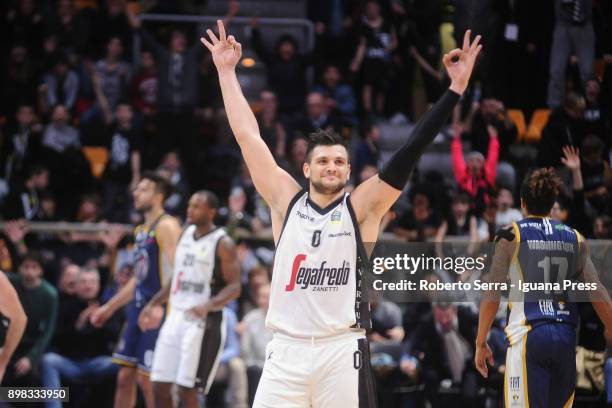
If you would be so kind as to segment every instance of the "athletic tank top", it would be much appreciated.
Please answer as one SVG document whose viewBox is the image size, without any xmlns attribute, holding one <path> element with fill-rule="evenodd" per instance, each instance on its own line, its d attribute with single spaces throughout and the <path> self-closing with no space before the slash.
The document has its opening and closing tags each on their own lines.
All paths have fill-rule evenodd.
<svg viewBox="0 0 612 408">
<path fill-rule="evenodd" d="M 325 208 L 321 208 L 310 200 L 307 191 L 300 191 L 290 203 L 275 253 L 269 308 L 265 325 L 273 330 L 297 337 L 322 337 L 342 333 L 350 330 L 370 327 L 370 315 L 369 306 L 362 291 L 363 262 L 367 259 L 354 213 L 347 193 Z"/>
<path fill-rule="evenodd" d="M 517 344 L 529 330 L 543 324 L 554 323 L 563 323 L 577 326 L 579 315 L 576 303 L 570 301 L 567 291 L 562 289 L 564 280 L 576 281 L 579 270 L 581 237 L 576 231 L 559 222 L 547 218 L 530 217 L 513 224 L 514 232 L 518 243 L 511 263 L 510 272 L 511 293 L 510 297 L 508 322 L 506 332 L 510 344 Z M 518 290 L 528 287 L 528 292 Z M 559 282 L 560 286 L 550 286 Z"/>
<path fill-rule="evenodd" d="M 148 228 L 144 225 L 136 226 L 135 233 L 134 270 L 135 270 L 136 284 L 134 301 L 135 307 L 143 307 L 160 289 L 163 284 L 169 277 L 170 268 L 163 256 L 163 251 L 157 236 L 156 228 L 159 222 L 167 214 L 161 214 Z"/>
<path fill-rule="evenodd" d="M 172 310 L 186 310 L 192 307 L 205 303 L 225 285 L 222 275 L 217 254 L 217 247 L 220 239 L 227 235 L 223 228 L 216 228 L 196 239 L 196 227 L 192 225 L 185 229 L 177 245 L 170 296 L 169 301 Z"/>
</svg>

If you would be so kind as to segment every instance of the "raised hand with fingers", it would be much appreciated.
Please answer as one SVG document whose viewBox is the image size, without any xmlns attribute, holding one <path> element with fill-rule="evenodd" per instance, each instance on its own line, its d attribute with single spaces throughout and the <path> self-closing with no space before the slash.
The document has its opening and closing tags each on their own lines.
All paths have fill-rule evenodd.
<svg viewBox="0 0 612 408">
<path fill-rule="evenodd" d="M 205 37 L 201 37 L 201 41 L 211 53 L 213 57 L 213 61 L 218 71 L 221 72 L 234 70 L 241 57 L 242 53 L 241 44 L 235 40 L 234 35 L 226 36 L 225 28 L 221 20 L 217 20 L 217 22 L 219 33 L 219 38 L 214 34 L 212 30 L 208 29 L 207 32 L 209 39 L 208 41 Z"/>
<path fill-rule="evenodd" d="M 561 158 L 561 162 L 569 169 L 572 171 L 579 170 L 580 168 L 580 159 L 579 152 L 578 148 L 569 145 L 562 148 L 564 156 Z"/>
<path fill-rule="evenodd" d="M 467 87 L 476 59 L 482 47 L 479 43 L 482 36 L 478 35 L 471 42 L 471 30 L 467 30 L 464 36 L 463 47 L 455 49 L 444 55 L 443 62 L 451 81 L 450 89 L 459 94 L 463 93 Z"/>
</svg>

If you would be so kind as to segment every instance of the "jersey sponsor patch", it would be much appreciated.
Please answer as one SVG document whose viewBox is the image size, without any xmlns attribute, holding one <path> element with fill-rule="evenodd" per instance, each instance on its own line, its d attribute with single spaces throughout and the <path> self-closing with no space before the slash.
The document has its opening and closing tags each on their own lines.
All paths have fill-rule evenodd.
<svg viewBox="0 0 612 408">
<path fill-rule="evenodd" d="M 350 263 L 344 259 L 340 265 L 334 266 L 327 263 L 327 261 L 323 261 L 317 266 L 304 264 L 307 260 L 307 255 L 303 254 L 298 254 L 294 259 L 290 280 L 284 290 L 289 292 L 299 289 L 324 292 L 331 291 L 337 291 L 340 286 L 344 286 L 348 284 L 350 273 Z"/>
</svg>

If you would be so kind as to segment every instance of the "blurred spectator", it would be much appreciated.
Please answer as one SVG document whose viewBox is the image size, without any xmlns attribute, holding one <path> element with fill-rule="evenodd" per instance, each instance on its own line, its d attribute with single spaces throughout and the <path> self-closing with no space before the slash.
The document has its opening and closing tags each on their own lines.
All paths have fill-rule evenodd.
<svg viewBox="0 0 612 408">
<path fill-rule="evenodd" d="M 602 239 L 607 240 L 612 239 L 612 218 L 606 215 L 604 216 L 598 216 L 594 218 L 593 225 L 593 234 L 592 238 L 597 239 Z"/>
<path fill-rule="evenodd" d="M 607 162 L 602 159 L 604 151 L 604 143 L 597 136 L 588 135 L 582 143 L 582 150 L 581 171 L 584 184 L 584 195 L 597 214 L 605 214 L 609 213 L 610 203 L 610 198 L 609 189 L 612 188 L 612 172 Z"/>
<path fill-rule="evenodd" d="M 0 112 L 10 117 L 14 115 L 18 106 L 25 105 L 34 105 L 37 99 L 37 95 L 38 73 L 35 64 L 32 60 L 28 49 L 19 43 L 11 43 L 12 47 L 5 67 L 1 68 L 3 73 L 1 81 L 0 94 Z"/>
<path fill-rule="evenodd" d="M 576 379 L 576 395 L 597 396 L 601 395 L 605 388 L 605 380 L 604 367 L 607 347 L 605 333 L 605 327 L 596 313 L 590 302 L 579 302 L 577 304 L 580 317 L 580 321 L 578 329 L 578 343 L 576 347 L 576 366 L 577 370 Z"/>
<path fill-rule="evenodd" d="M 335 64 L 329 64 L 324 68 L 323 75 L 323 83 L 314 87 L 313 91 L 324 95 L 329 111 L 336 111 L 341 115 L 343 124 L 353 127 L 357 126 L 358 122 L 356 114 L 357 107 L 354 93 L 352 87 L 343 81 L 341 71 L 339 66 Z"/>
<path fill-rule="evenodd" d="M 356 73 L 361 70 L 361 77 L 363 84 L 361 98 L 364 111 L 368 114 L 384 115 L 385 96 L 391 61 L 391 54 L 397 45 L 397 39 L 394 27 L 381 15 L 379 2 L 372 0 L 368 0 L 365 5 L 361 35 L 357 49 L 350 66 L 351 72 Z"/>
<path fill-rule="evenodd" d="M 307 2 L 309 19 L 315 23 L 315 30 L 324 35 L 320 41 L 323 47 L 324 55 L 325 60 L 345 61 L 350 59 L 352 50 L 353 31 L 354 27 L 353 14 L 358 5 L 353 0 L 311 0 Z"/>
<path fill-rule="evenodd" d="M 131 199 L 130 193 L 136 186 L 140 179 L 141 163 L 141 149 L 142 142 L 139 130 L 133 127 L 133 113 L 132 108 L 128 103 L 120 101 L 116 107 L 114 117 L 107 102 L 100 88 L 96 84 L 96 93 L 105 117 L 106 131 L 105 139 L 109 153 L 109 158 L 103 173 L 103 202 L 102 215 L 108 220 L 114 222 L 127 222 L 129 218 L 129 212 Z"/>
<path fill-rule="evenodd" d="M 593 77 L 593 62 L 595 55 L 595 39 L 592 22 L 593 0 L 555 0 L 555 24 L 551 51 L 550 72 L 548 95 L 548 106 L 552 108 L 559 107 L 563 101 L 565 76 L 568 58 L 572 55 L 577 57 L 583 85 L 587 79 Z"/>
<path fill-rule="evenodd" d="M 99 221 L 99 201 L 97 197 L 92 195 L 82 195 L 74 220 L 77 222 L 85 223 L 90 222 L 95 222 Z"/>
<path fill-rule="evenodd" d="M 258 307 L 245 314 L 240 324 L 241 354 L 247 369 L 248 384 L 249 406 L 252 405 L 257 387 L 262 373 L 264 364 L 267 357 L 265 353 L 267 345 L 272 338 L 272 332 L 269 328 L 265 327 L 265 320 L 269 303 L 270 287 L 268 283 L 264 283 L 258 287 L 255 293 L 255 302 Z"/>
<path fill-rule="evenodd" d="M 595 135 L 602 140 L 606 140 L 606 130 L 605 119 L 606 113 L 602 105 L 601 96 L 601 89 L 599 81 L 595 78 L 591 78 L 586 81 L 584 89 L 585 105 L 584 115 L 585 125 L 585 133 Z M 605 144 L 609 147 L 609 142 Z"/>
<path fill-rule="evenodd" d="M 78 271 L 76 286 L 76 296 L 63 297 L 60 302 L 60 316 L 52 343 L 51 352 L 44 353 L 41 363 L 42 386 L 58 389 L 62 384 L 62 380 L 69 383 L 90 384 L 106 378 L 114 378 L 119 367 L 113 363 L 110 354 L 112 342 L 118 337 L 120 327 L 116 319 L 108 321 L 102 328 L 94 328 L 89 321 L 89 317 L 99 305 L 98 300 L 100 289 L 100 277 L 97 269 L 84 269 Z M 55 401 L 46 403 L 47 408 L 61 407 L 61 403 Z M 72 401 L 76 400 L 74 393 L 71 397 Z M 77 387 L 73 387 L 72 391 L 78 391 Z"/>
<path fill-rule="evenodd" d="M 401 70 L 399 75 L 406 78 L 399 78 L 400 83 L 407 88 L 409 95 L 414 92 L 415 67 L 420 70 L 422 80 L 428 104 L 434 104 L 441 94 L 444 75 L 439 69 L 441 48 L 440 27 L 443 15 L 443 2 L 438 0 L 428 1 L 419 0 L 415 1 L 404 1 L 400 0 L 393 2 L 396 25 L 398 32 L 398 40 L 401 45 L 397 49 L 398 53 L 401 58 Z M 413 101 L 402 101 L 411 107 Z"/>
<path fill-rule="evenodd" d="M 79 149 L 81 146 L 80 136 L 78 130 L 69 125 L 70 116 L 66 106 L 59 104 L 54 106 L 51 113 L 51 122 L 45 129 L 42 141 L 42 145 L 50 149 L 59 154 L 63 153 L 67 150 L 71 148 Z"/>
<path fill-rule="evenodd" d="M 497 191 L 496 202 L 497 206 L 496 219 L 496 230 L 497 230 L 514 222 L 520 221 L 523 217 L 521 211 L 515 207 L 513 194 L 511 190 L 502 187 Z"/>
<path fill-rule="evenodd" d="M 403 372 L 414 378 L 419 377 L 425 385 L 425 393 L 433 408 L 449 406 L 475 407 L 474 395 L 476 383 L 472 384 L 468 387 L 460 387 L 468 378 L 467 373 L 478 375 L 471 364 L 474 352 L 476 317 L 465 308 L 459 308 L 453 304 L 445 303 L 434 303 L 431 316 L 424 319 L 407 343 L 401 359 L 402 363 L 401 367 Z M 462 398 L 457 402 L 457 394 L 442 394 L 439 390 L 448 390 L 453 386 L 462 388 L 460 392 Z"/>
<path fill-rule="evenodd" d="M 119 38 L 126 49 L 126 55 L 131 55 L 131 44 L 132 36 L 129 19 L 126 13 L 127 1 L 121 0 L 104 0 L 100 6 L 101 6 L 95 14 L 92 23 L 90 52 L 95 55 L 102 54 L 104 48 L 112 37 Z"/>
<path fill-rule="evenodd" d="M 436 242 L 442 242 L 445 236 L 449 235 L 450 236 L 469 237 L 474 241 L 478 239 L 478 225 L 480 220 L 470 212 L 470 198 L 466 192 L 460 191 L 453 196 L 451 203 L 451 209 L 450 214 L 447 220 L 443 221 L 436 235 Z"/>
<path fill-rule="evenodd" d="M 195 176 L 196 157 L 194 149 L 194 138 L 196 126 L 193 113 L 198 101 L 199 62 L 205 49 L 198 41 L 188 47 L 187 36 L 182 30 L 172 30 L 169 49 L 164 46 L 147 30 L 141 27 L 141 22 L 137 17 L 130 15 L 131 24 L 133 29 L 140 29 L 141 36 L 146 46 L 153 52 L 157 64 L 159 123 L 161 138 L 156 142 L 157 157 L 161 157 L 167 151 L 178 148 L 187 176 Z"/>
<path fill-rule="evenodd" d="M 341 128 L 340 118 L 333 113 L 326 104 L 324 96 L 320 93 L 316 92 L 310 92 L 306 99 L 306 113 L 298 117 L 294 122 L 291 140 L 297 137 L 302 137 L 307 138 L 312 133 L 322 130 L 335 132 L 339 132 Z"/>
<path fill-rule="evenodd" d="M 285 157 L 286 151 L 287 132 L 283 123 L 278 116 L 278 101 L 276 96 L 272 91 L 264 90 L 260 94 L 260 100 L 261 110 L 257 115 L 257 119 L 261 136 L 264 141 L 276 159 L 281 159 Z"/>
<path fill-rule="evenodd" d="M 227 385 L 227 389 L 223 398 L 219 401 L 213 400 L 216 396 L 214 391 L 211 391 L 207 397 L 207 406 L 226 406 L 238 408 L 247 408 L 248 389 L 247 376 L 245 364 L 240 355 L 240 342 L 236 332 L 237 318 L 235 313 L 230 307 L 225 307 L 223 311 L 226 325 L 226 333 L 225 346 L 220 358 L 219 363 L 213 384 L 223 382 Z"/>
<path fill-rule="evenodd" d="M 583 97 L 570 91 L 566 96 L 562 107 L 557 108 L 552 112 L 549 120 L 542 132 L 542 138 L 538 146 L 538 156 L 536 160 L 536 164 L 541 167 L 557 167 L 561 164 L 560 160 L 563 146 L 570 146 L 579 147 L 585 137 L 584 120 L 585 101 Z"/>
<path fill-rule="evenodd" d="M 10 44 L 23 43 L 28 50 L 35 53 L 39 50 L 41 43 L 41 36 L 43 32 L 44 22 L 43 15 L 37 9 L 35 0 L 20 0 L 16 2 L 11 2 L 18 7 L 10 8 L 3 23 L 5 26 L 3 31 L 6 33 L 6 38 Z"/>
<path fill-rule="evenodd" d="M 468 135 L 472 150 L 486 155 L 489 150 L 490 137 L 489 126 L 493 127 L 498 135 L 499 149 L 499 156 L 496 173 L 496 177 L 497 183 L 513 190 L 516 184 L 516 172 L 514 168 L 510 163 L 509 148 L 517 140 L 517 130 L 514 124 L 509 118 L 507 110 L 502 102 L 493 98 L 484 98 L 481 103 L 473 103 L 471 112 L 466 120 L 465 129 Z"/>
<path fill-rule="evenodd" d="M 300 136 L 293 139 L 291 145 L 288 159 L 284 166 L 288 172 L 304 189 L 308 188 L 308 180 L 305 178 L 303 170 L 303 165 L 306 161 L 307 155 L 306 156 L 308 142 L 305 138 Z"/>
<path fill-rule="evenodd" d="M 60 275 L 59 279 L 57 283 L 57 287 L 59 296 L 59 315 L 62 316 L 64 315 L 63 310 L 63 305 L 66 298 L 70 298 L 74 297 L 77 293 L 77 283 L 81 269 L 78 265 L 71 263 L 67 263 L 64 267 Z"/>
<path fill-rule="evenodd" d="M 372 329 L 368 334 L 368 339 L 374 354 L 378 348 L 378 345 L 400 344 L 404 338 L 404 330 L 402 326 L 402 314 L 401 310 L 397 304 L 386 300 L 379 293 L 371 302 Z"/>
<path fill-rule="evenodd" d="M 570 172 L 572 179 L 572 185 L 571 198 L 565 193 L 559 194 L 550 214 L 552 218 L 578 230 L 587 237 L 591 237 L 592 226 L 586 214 L 585 208 L 584 187 L 582 176 L 580 161 L 580 156 L 577 148 L 570 146 L 563 147 L 563 155 L 561 161 Z"/>
<path fill-rule="evenodd" d="M 10 363 L 7 367 L 3 384 L 5 386 L 37 386 L 39 382 L 38 377 L 38 368 L 41 356 L 46 349 L 54 331 L 57 319 L 58 297 L 57 292 L 54 287 L 42 278 L 43 272 L 42 264 L 38 254 L 30 252 L 22 259 L 18 275 L 10 274 L 9 278 L 19 296 L 20 301 L 24 308 L 28 321 L 24 335 Z"/>
<path fill-rule="evenodd" d="M 423 242 L 435 236 L 437 230 L 440 225 L 440 220 L 431 205 L 431 198 L 430 194 L 424 186 L 416 185 L 410 190 L 409 199 L 411 205 L 411 209 L 398 217 L 390 226 L 391 229 L 396 236 L 411 242 Z"/>
<path fill-rule="evenodd" d="M 257 18 L 253 18 L 252 23 L 252 45 L 260 59 L 266 64 L 268 81 L 272 91 L 278 96 L 279 112 L 284 115 L 290 116 L 298 112 L 302 109 L 305 100 L 307 79 L 306 71 L 311 63 L 312 55 L 299 53 L 297 41 L 290 34 L 281 35 L 277 41 L 273 53 L 266 49 L 262 40 Z"/>
<path fill-rule="evenodd" d="M 456 131 L 451 146 L 451 157 L 455 179 L 460 189 L 468 194 L 472 201 L 472 209 L 477 215 L 481 213 L 487 204 L 492 201 L 491 192 L 495 186 L 496 178 L 496 168 L 498 160 L 500 148 L 498 138 L 497 131 L 492 125 L 488 125 L 487 129 L 489 137 L 488 151 L 486 159 L 483 154 L 477 151 L 470 152 L 467 157 L 467 163 L 464 158 L 460 136 L 460 132 Z"/>
<path fill-rule="evenodd" d="M 160 175 L 168 180 L 172 186 L 172 193 L 169 198 L 165 201 L 164 206 L 165 210 L 169 213 L 178 216 L 182 216 L 186 209 L 189 190 L 189 185 L 180 159 L 177 153 L 171 150 L 170 152 L 166 153 L 157 171 Z"/>
<path fill-rule="evenodd" d="M 6 199 L 4 208 L 2 212 L 4 219 L 17 219 L 24 218 L 29 220 L 36 219 L 41 210 L 39 196 L 40 192 L 48 187 L 49 183 L 49 172 L 47 168 L 40 166 L 31 166 L 27 177 L 21 186 L 15 186 Z"/>
<path fill-rule="evenodd" d="M 470 204 L 471 200 L 467 193 L 460 191 L 455 194 L 452 198 L 450 216 L 441 224 L 436 233 L 435 239 L 436 251 L 436 255 L 442 258 L 449 255 L 454 256 L 458 256 L 457 249 L 452 243 L 446 243 L 446 236 L 464 237 L 469 239 L 469 244 L 463 253 L 472 256 L 477 248 L 476 244 L 485 241 L 489 238 L 489 229 L 486 221 L 482 218 L 475 215 L 470 209 Z"/>
<path fill-rule="evenodd" d="M 73 71 L 69 69 L 68 61 L 62 56 L 58 56 L 53 65 L 52 71 L 43 75 L 43 83 L 39 89 L 41 90 L 41 112 L 48 112 L 50 107 L 60 104 L 65 106 L 69 111 L 73 110 L 76 101 L 79 88 L 79 79 L 77 74 Z"/>
<path fill-rule="evenodd" d="M 141 63 L 140 68 L 133 78 L 131 85 L 131 101 L 135 109 L 142 114 L 147 115 L 152 115 L 157 111 L 158 103 L 158 78 L 156 62 L 153 53 L 149 51 L 143 51 L 141 54 Z"/>
<path fill-rule="evenodd" d="M 251 225 L 255 233 L 265 228 L 271 227 L 271 221 L 270 210 L 268 205 L 255 188 L 254 184 L 247 166 L 243 160 L 241 167 L 240 173 L 236 176 L 232 182 L 232 188 L 238 187 L 243 190 L 246 195 L 245 211 L 253 217 Z"/>
<path fill-rule="evenodd" d="M 0 139 L 0 173 L 5 184 L 5 188 L 11 188 L 21 183 L 25 179 L 28 167 L 41 159 L 41 154 L 40 150 L 42 138 L 42 127 L 38 122 L 32 105 L 21 105 L 16 112 L 14 124 L 10 125 L 3 129 L 4 137 Z"/>
<path fill-rule="evenodd" d="M 251 232 L 252 230 L 253 214 L 246 212 L 247 197 L 244 190 L 240 187 L 233 187 L 229 196 L 227 208 L 221 208 L 218 215 L 226 217 L 225 223 L 225 227 L 230 235 L 235 236 L 240 230 L 243 232 Z"/>
<path fill-rule="evenodd" d="M 129 64 L 120 60 L 123 53 L 123 44 L 120 38 L 116 37 L 111 37 L 107 44 L 105 58 L 96 62 L 95 66 L 90 67 L 90 73 L 94 86 L 99 86 L 106 100 L 109 109 L 113 111 L 120 100 L 125 94 L 131 79 L 131 69 Z M 103 111 L 98 97 L 96 102 L 93 107 L 83 114 L 81 119 L 84 124 L 90 124 L 103 118 Z"/>
<path fill-rule="evenodd" d="M 87 50 L 86 46 L 88 42 L 89 32 L 87 21 L 83 17 L 75 8 L 72 0 L 59 0 L 55 11 L 48 22 L 46 32 L 51 33 L 59 51 L 71 56 L 74 55 L 83 55 Z"/>
<path fill-rule="evenodd" d="M 371 122 L 367 122 L 364 126 L 363 131 L 363 140 L 359 142 L 355 152 L 355 157 L 353 161 L 352 170 L 356 176 L 360 175 L 365 166 L 371 166 L 378 167 L 380 156 L 379 142 L 380 138 L 380 128 L 375 124 Z"/>
</svg>

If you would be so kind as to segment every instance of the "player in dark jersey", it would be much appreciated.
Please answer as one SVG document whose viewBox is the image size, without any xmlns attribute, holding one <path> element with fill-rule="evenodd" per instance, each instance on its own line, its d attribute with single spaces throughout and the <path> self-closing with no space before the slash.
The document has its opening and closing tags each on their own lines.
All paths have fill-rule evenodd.
<svg viewBox="0 0 612 408">
<path fill-rule="evenodd" d="M 138 318 L 141 311 L 147 303 L 172 276 L 171 268 L 173 264 L 176 245 L 181 232 L 180 223 L 174 218 L 164 213 L 163 204 L 171 190 L 169 183 L 156 173 L 144 173 L 134 193 L 134 207 L 144 214 L 144 223 L 135 228 L 135 255 L 134 263 L 135 275 L 115 296 L 93 313 L 91 320 L 93 325 L 99 327 L 119 309 L 129 303 L 127 310 L 127 320 L 112 360 L 123 367 L 119 370 L 115 398 L 115 408 L 133 407 L 136 395 L 137 382 L 149 408 L 154 406 L 153 390 L 149 377 L 158 330 L 142 331 L 138 326 Z M 163 314 L 161 309 L 156 313 Z"/>
<path fill-rule="evenodd" d="M 274 332 L 253 407 L 376 407 L 372 376 L 369 367 L 369 347 L 364 333 L 371 323 L 363 317 L 369 312 L 369 304 L 361 295 L 361 269 L 357 266 L 368 256 L 362 242 L 375 243 L 378 237 L 381 219 L 400 196 L 420 156 L 442 128 L 467 85 L 480 48 L 479 37 L 471 41 L 469 29 L 465 34 L 462 48 L 453 50 L 444 56 L 443 62 L 451 82 L 449 88 L 431 110 L 424 115 L 400 149 L 394 153 L 381 172 L 360 184 L 348 196 L 345 188 L 350 176 L 350 162 L 347 148 L 339 136 L 322 131 L 311 136 L 303 171 L 309 182 L 308 191 L 303 191 L 297 181 L 277 164 L 260 134 L 255 116 L 241 91 L 235 68 L 241 57 L 241 44 L 232 36 L 227 36 L 222 22 L 218 21 L 219 36 L 208 30 L 208 38 L 200 39 L 211 53 L 217 70 L 228 119 L 256 188 L 271 209 L 272 229 L 278 257 L 284 254 L 284 260 L 275 261 L 269 308 L 266 323 Z M 330 240 L 346 239 L 345 251 L 324 251 Z M 355 290 L 338 292 L 338 300 L 334 301 L 335 290 L 350 284 Z M 292 267 L 286 255 L 289 250 L 296 252 Z M 293 249 L 289 239 L 302 238 Z M 330 229 L 334 226 L 343 228 L 334 233 Z M 287 226 L 289 230 L 285 236 L 282 229 Z M 310 231 L 315 223 L 320 229 Z M 360 247 L 359 256 L 353 250 Z"/>
<path fill-rule="evenodd" d="M 0 385 L 2 382 L 5 371 L 18 344 L 26 328 L 27 318 L 21 304 L 17 293 L 8 279 L 2 271 L 0 271 Z"/>
<path fill-rule="evenodd" d="M 612 307 L 606 290 L 596 276 L 584 239 L 579 232 L 557 221 L 550 219 L 549 215 L 558 194 L 560 182 L 553 169 L 538 169 L 526 178 L 521 188 L 521 205 L 528 217 L 498 232 L 491 274 L 493 282 L 510 282 L 508 323 L 505 330 L 508 344 L 504 388 L 505 407 L 523 407 L 562 408 L 572 406 L 576 377 L 575 350 L 575 333 L 579 317 L 576 303 L 572 302 L 576 297 L 576 292 L 571 294 L 563 284 L 569 282 L 595 284 L 597 289 L 588 292 L 596 311 L 608 330 L 612 329 Z M 488 375 L 487 361 L 492 365 L 492 355 L 487 343 L 487 337 L 499 306 L 498 293 L 488 292 L 481 303 L 475 360 L 476 367 L 484 377 Z"/>
</svg>

